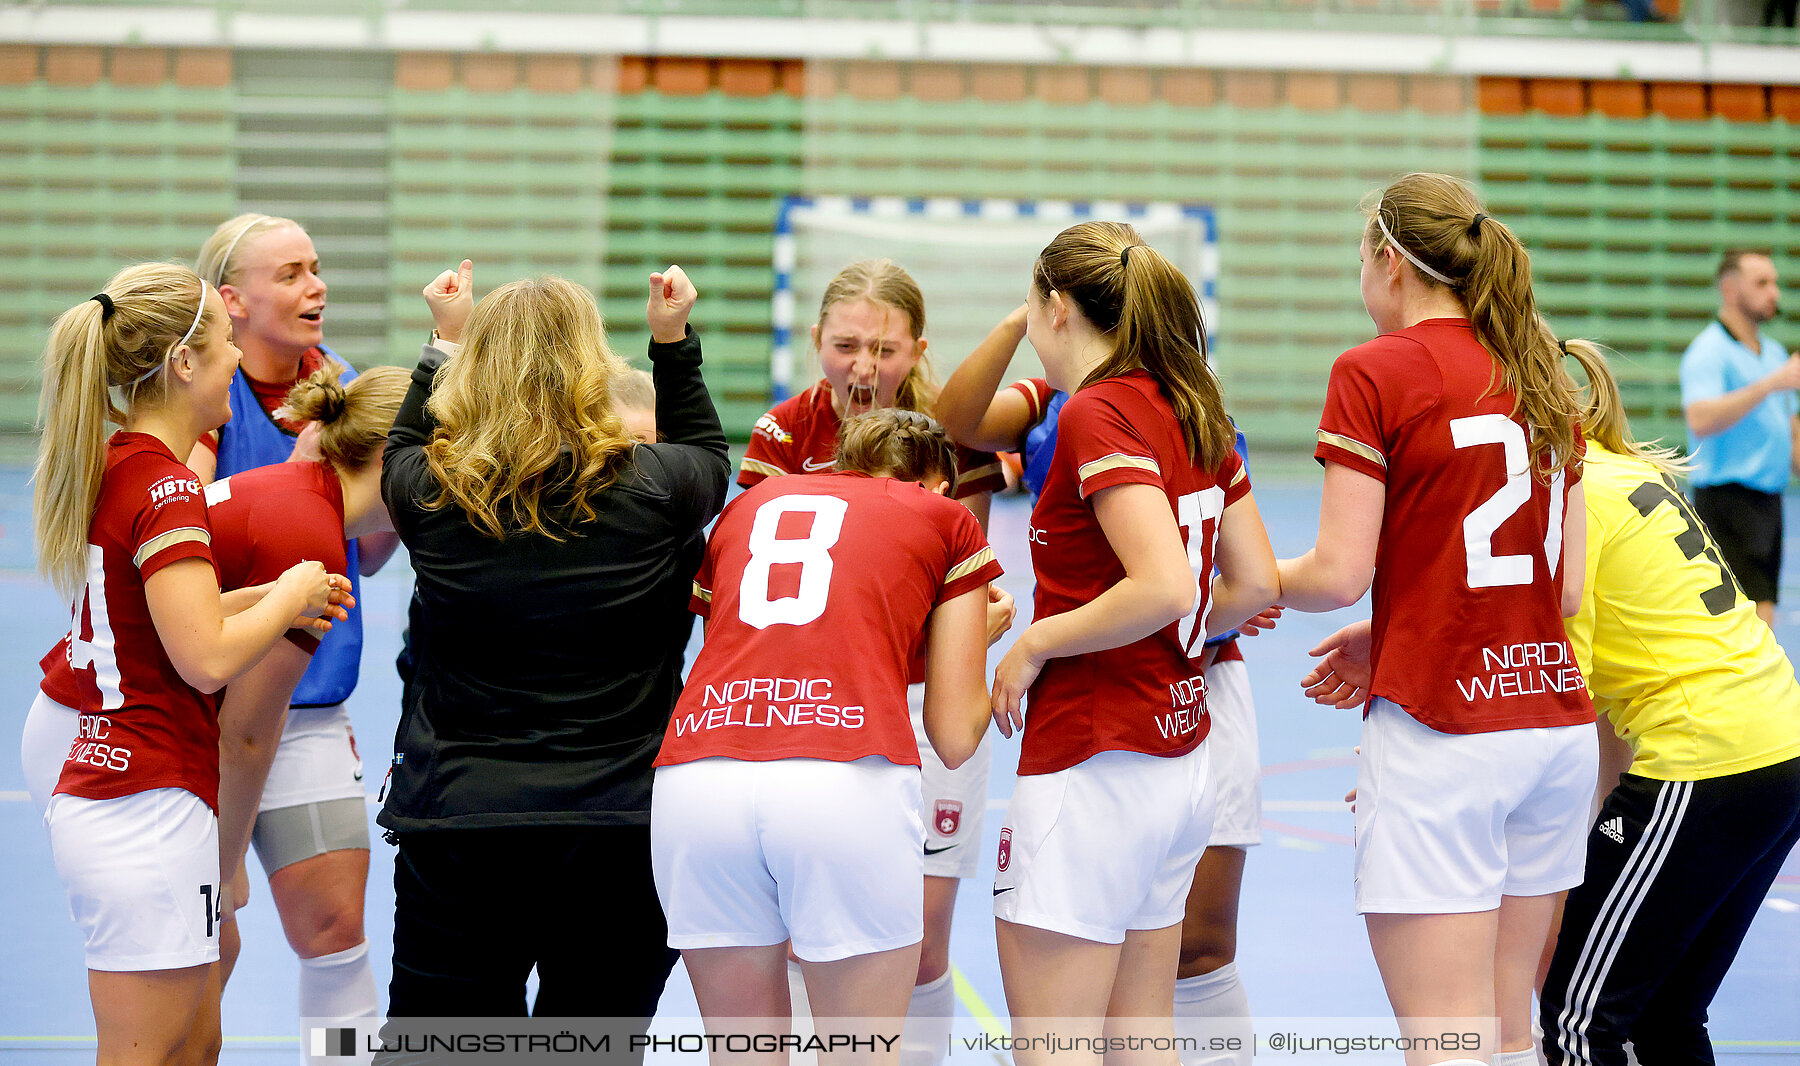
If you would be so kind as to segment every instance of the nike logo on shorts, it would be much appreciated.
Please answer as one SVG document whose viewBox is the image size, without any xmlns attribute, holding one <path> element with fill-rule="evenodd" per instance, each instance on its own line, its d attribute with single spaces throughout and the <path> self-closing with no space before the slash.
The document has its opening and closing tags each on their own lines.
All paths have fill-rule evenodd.
<svg viewBox="0 0 1800 1066">
<path fill-rule="evenodd" d="M 1012 891 L 1017 886 L 1010 886 L 1005 888 L 997 888 L 993 889 L 993 895 L 997 897 L 999 895 L 1005 892 Z"/>
<path fill-rule="evenodd" d="M 924 846 L 924 854 L 928 856 L 938 854 L 952 849 L 958 846 L 959 842 L 935 848 L 928 844 Z"/>
</svg>

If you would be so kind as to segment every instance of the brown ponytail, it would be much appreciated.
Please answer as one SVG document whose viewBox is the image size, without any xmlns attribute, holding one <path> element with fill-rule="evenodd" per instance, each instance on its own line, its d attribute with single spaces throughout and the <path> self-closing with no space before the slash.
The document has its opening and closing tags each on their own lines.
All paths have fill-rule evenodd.
<svg viewBox="0 0 1800 1066">
<path fill-rule="evenodd" d="M 1057 290 L 1074 301 L 1091 324 L 1114 339 L 1111 353 L 1082 385 L 1142 368 L 1156 380 L 1181 425 L 1193 462 L 1205 469 L 1216 468 L 1233 448 L 1235 434 L 1224 406 L 1221 387 L 1207 359 L 1205 326 L 1196 294 L 1187 278 L 1159 252 L 1143 243 L 1135 228 L 1119 222 L 1084 222 L 1063 231 L 1040 254 L 1033 271 L 1034 284 L 1041 296 Z"/>
<path fill-rule="evenodd" d="M 917 482 L 935 477 L 947 482 L 951 493 L 955 491 L 957 476 L 953 446 L 943 427 L 927 414 L 897 408 L 875 410 L 846 420 L 841 426 L 835 460 L 836 469 Z"/>
<path fill-rule="evenodd" d="M 1382 191 L 1371 210 L 1364 238 L 1375 252 L 1393 243 L 1426 284 L 1451 289 L 1465 304 L 1476 336 L 1498 363 L 1500 381 L 1515 397 L 1515 411 L 1531 429 L 1531 447 L 1540 476 L 1547 477 L 1573 460 L 1574 426 L 1581 410 L 1574 383 L 1564 368 L 1556 341 L 1539 316 L 1532 287 L 1529 254 L 1508 227 L 1485 213 L 1469 184 L 1444 174 L 1414 173 L 1401 177 Z"/>
<path fill-rule="evenodd" d="M 204 305 L 205 287 L 195 272 L 174 263 L 145 263 L 126 268 L 112 278 L 103 291 L 108 307 L 96 296 L 65 311 L 52 327 L 44 354 L 39 416 L 41 433 L 34 473 L 33 506 L 39 570 L 65 595 L 72 597 L 84 582 L 87 568 L 87 538 L 103 475 L 108 424 L 124 424 L 130 411 L 155 406 L 166 399 L 167 373 L 162 371 L 185 334 L 191 347 L 206 347 L 214 329 L 223 328 L 223 316 L 206 316 L 194 325 Z M 125 407 L 116 404 L 111 389 L 119 388 Z"/>
<path fill-rule="evenodd" d="M 362 468 L 380 453 L 410 385 L 410 373 L 402 368 L 387 366 L 375 367 L 353 379 L 347 387 L 339 383 L 340 371 L 336 363 L 329 362 L 293 386 L 276 417 L 297 421 L 320 421 L 320 452 L 337 471 L 345 474 Z"/>
</svg>

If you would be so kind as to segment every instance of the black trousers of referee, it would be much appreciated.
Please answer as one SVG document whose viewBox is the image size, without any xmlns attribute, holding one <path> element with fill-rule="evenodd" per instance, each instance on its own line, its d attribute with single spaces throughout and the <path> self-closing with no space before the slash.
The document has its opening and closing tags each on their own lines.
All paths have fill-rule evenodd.
<svg viewBox="0 0 1800 1066">
<path fill-rule="evenodd" d="M 390 1017 L 526 1017 L 525 983 L 533 966 L 540 985 L 532 1016 L 651 1019 L 678 953 L 667 946 L 667 925 L 653 884 L 648 825 L 433 830 L 399 834 L 395 871 L 395 925 Z"/>
<path fill-rule="evenodd" d="M 1724 483 L 1691 488 L 1694 509 L 1710 534 L 1738 586 L 1753 603 L 1778 602 L 1784 538 L 1784 515 L 1781 494 L 1764 492 L 1742 484 Z"/>
<path fill-rule="evenodd" d="M 1555 952 L 1539 1001 L 1548 1063 L 1623 1066 L 1627 1039 L 1643 1066 L 1715 1062 L 1706 1028 L 1707 1010 L 1771 884 L 1800 837 L 1800 758 L 1757 770 L 1694 782 L 1661 781 L 1628 774 L 1606 799 L 1588 843 L 1584 883 L 1569 892 Z"/>
</svg>

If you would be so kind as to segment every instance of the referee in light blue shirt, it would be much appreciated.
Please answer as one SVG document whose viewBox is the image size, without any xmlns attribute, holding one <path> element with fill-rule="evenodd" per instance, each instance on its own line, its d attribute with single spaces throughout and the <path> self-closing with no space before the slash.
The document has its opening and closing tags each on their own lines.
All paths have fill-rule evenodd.
<svg viewBox="0 0 1800 1066">
<path fill-rule="evenodd" d="M 1796 437 L 1800 435 L 1800 401 L 1793 390 L 1800 389 L 1800 353 L 1790 353 L 1760 330 L 1779 313 L 1778 275 L 1772 259 L 1765 253 L 1734 249 L 1725 253 L 1717 270 L 1721 301 L 1717 319 L 1706 327 L 1685 350 L 1680 367 L 1683 409 L 1689 431 L 1690 487 L 1698 514 L 1709 528 L 1734 576 L 1765 622 L 1772 624 L 1778 592 L 1783 532 L 1781 494 L 1796 463 Z"/>
</svg>

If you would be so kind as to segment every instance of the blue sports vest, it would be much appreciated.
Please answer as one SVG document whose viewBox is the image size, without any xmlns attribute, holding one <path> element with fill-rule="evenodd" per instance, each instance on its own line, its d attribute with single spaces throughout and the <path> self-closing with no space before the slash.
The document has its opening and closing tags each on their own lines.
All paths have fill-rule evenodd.
<svg viewBox="0 0 1800 1066">
<path fill-rule="evenodd" d="M 296 438 L 285 431 L 266 413 L 240 367 L 232 379 L 230 398 L 233 417 L 220 431 L 216 479 L 249 469 L 286 462 L 292 453 Z M 360 605 L 321 639 L 317 652 L 291 698 L 293 706 L 327 706 L 343 702 L 353 692 L 358 679 L 363 639 Z M 357 545 L 353 539 L 346 544 L 347 567 L 353 596 L 361 600 Z M 343 368 L 342 380 L 347 382 L 356 376 L 355 370 L 328 348 L 320 350 Z"/>
<path fill-rule="evenodd" d="M 1056 429 L 1061 408 L 1067 400 L 1069 394 L 1057 390 L 1046 407 L 1043 419 L 1026 433 L 1023 450 L 1024 465 L 1022 477 L 1034 501 L 1040 495 L 1047 476 L 1056 438 Z"/>
</svg>

